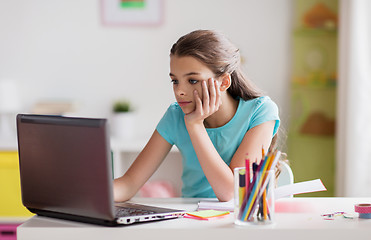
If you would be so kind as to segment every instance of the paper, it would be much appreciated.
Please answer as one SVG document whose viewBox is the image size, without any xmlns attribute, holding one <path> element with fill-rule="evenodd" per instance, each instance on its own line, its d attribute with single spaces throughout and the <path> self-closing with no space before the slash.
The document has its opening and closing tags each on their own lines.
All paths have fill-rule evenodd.
<svg viewBox="0 0 371 240">
<path fill-rule="evenodd" d="M 203 210 L 210 209 L 224 211 L 234 211 L 234 199 L 231 200 L 227 202 L 220 202 L 217 200 L 214 201 L 210 200 L 204 201 L 200 201 L 198 205 L 198 210 Z"/>
<path fill-rule="evenodd" d="M 228 214 L 230 213 L 229 211 L 225 211 L 209 210 L 200 210 L 202 211 L 191 212 L 187 213 L 185 217 L 189 217 L 188 216 L 193 219 L 206 220 L 213 218 L 217 218 Z"/>
<path fill-rule="evenodd" d="M 283 197 L 299 194 L 312 192 L 325 191 L 327 190 L 320 179 L 315 179 L 317 180 L 306 181 L 288 185 L 285 185 L 275 189 L 274 195 L 276 200 Z"/>
<path fill-rule="evenodd" d="M 282 186 L 275 189 L 274 192 L 275 200 L 280 198 L 298 194 L 305 193 L 323 191 L 327 190 L 320 179 L 302 182 Z M 198 210 L 202 210 L 209 209 L 224 211 L 234 211 L 234 199 L 227 202 L 220 202 L 217 200 L 212 200 L 200 201 L 198 205 Z"/>
</svg>

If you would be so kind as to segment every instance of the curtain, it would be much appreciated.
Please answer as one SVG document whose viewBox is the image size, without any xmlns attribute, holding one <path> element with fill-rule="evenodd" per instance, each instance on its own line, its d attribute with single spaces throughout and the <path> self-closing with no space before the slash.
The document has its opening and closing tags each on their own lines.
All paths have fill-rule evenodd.
<svg viewBox="0 0 371 240">
<path fill-rule="evenodd" d="M 337 117 L 336 184 L 336 196 L 354 197 L 371 196 L 371 46 L 371 1 L 367 0 L 340 0 L 339 43 L 338 79 L 337 110 Z"/>
</svg>

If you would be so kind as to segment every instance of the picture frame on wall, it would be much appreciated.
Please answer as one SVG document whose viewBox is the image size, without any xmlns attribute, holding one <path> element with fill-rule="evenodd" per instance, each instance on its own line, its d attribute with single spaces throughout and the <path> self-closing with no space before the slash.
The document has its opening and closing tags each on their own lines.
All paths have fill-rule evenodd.
<svg viewBox="0 0 371 240">
<path fill-rule="evenodd" d="M 106 26 L 152 26 L 161 25 L 163 21 L 163 0 L 101 0 L 101 16 L 102 24 Z"/>
</svg>

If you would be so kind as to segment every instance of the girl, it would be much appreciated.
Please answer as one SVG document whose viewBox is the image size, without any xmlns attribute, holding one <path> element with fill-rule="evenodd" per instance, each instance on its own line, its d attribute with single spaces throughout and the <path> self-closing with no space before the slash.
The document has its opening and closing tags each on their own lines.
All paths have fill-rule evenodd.
<svg viewBox="0 0 371 240">
<path fill-rule="evenodd" d="M 182 197 L 216 197 L 221 201 L 230 201 L 233 197 L 233 168 L 244 166 L 244 160 L 248 152 L 249 159 L 261 159 L 262 147 L 267 151 L 278 130 L 279 124 L 278 107 L 268 96 L 262 96 L 256 88 L 244 76 L 240 68 L 240 51 L 220 33 L 208 30 L 198 30 L 181 37 L 172 47 L 170 53 L 170 76 L 176 100 L 168 109 L 158 124 L 150 140 L 125 174 L 114 181 L 114 201 L 125 201 L 133 197 L 140 188 L 156 170 L 169 152 L 173 144 L 177 146 L 183 158 L 182 191 Z"/>
</svg>

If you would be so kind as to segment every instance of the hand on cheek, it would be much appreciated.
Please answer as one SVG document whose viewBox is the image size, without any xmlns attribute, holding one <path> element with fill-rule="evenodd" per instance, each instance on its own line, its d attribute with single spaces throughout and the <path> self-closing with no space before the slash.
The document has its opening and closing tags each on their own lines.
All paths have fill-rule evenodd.
<svg viewBox="0 0 371 240">
<path fill-rule="evenodd" d="M 218 111 L 221 104 L 221 96 L 220 87 L 218 81 L 211 78 L 206 81 L 202 81 L 201 86 L 202 84 L 202 95 L 201 97 L 197 90 L 194 90 L 195 111 L 185 115 L 185 119 L 188 124 L 196 123 L 203 124 L 204 119 L 205 119 L 217 111 Z"/>
</svg>

